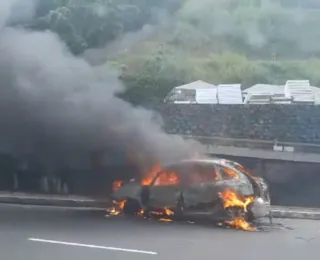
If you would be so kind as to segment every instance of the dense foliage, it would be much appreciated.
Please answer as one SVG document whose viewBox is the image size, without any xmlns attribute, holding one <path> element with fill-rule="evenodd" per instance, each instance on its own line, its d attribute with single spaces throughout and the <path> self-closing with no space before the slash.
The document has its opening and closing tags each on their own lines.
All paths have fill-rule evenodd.
<svg viewBox="0 0 320 260">
<path fill-rule="evenodd" d="M 173 86 L 199 79 L 206 80 L 213 83 L 241 83 L 248 85 L 259 83 L 275 83 L 282 84 L 288 79 L 310 79 L 314 85 L 320 85 L 320 43 L 320 32 L 318 28 L 320 21 L 320 0 L 157 0 L 40 0 L 36 18 L 31 27 L 41 30 L 49 29 L 59 34 L 74 54 L 78 55 L 91 48 L 101 48 L 123 37 L 124 49 L 130 47 L 127 52 L 119 52 L 117 56 L 113 55 L 108 61 L 123 70 L 122 78 L 126 84 L 128 90 L 125 96 L 135 102 L 140 102 L 147 99 L 162 98 Z M 125 39 L 125 35 L 132 33 L 139 39 L 134 46 L 125 43 L 132 38 Z M 153 32 L 146 37 L 142 37 L 148 24 Z"/>
<path fill-rule="evenodd" d="M 161 8 L 164 4 L 170 12 L 177 8 L 176 4 L 180 2 L 179 0 L 150 1 L 146 0 L 138 0 L 134 1 L 130 0 L 40 0 L 38 6 L 37 17 L 32 26 L 37 29 L 43 30 L 48 29 L 58 33 L 63 40 L 67 43 L 70 48 L 75 54 L 79 54 L 89 48 L 96 48 L 101 47 L 125 33 L 131 31 L 139 30 L 144 24 L 153 22 L 153 11 L 157 8 Z"/>
</svg>

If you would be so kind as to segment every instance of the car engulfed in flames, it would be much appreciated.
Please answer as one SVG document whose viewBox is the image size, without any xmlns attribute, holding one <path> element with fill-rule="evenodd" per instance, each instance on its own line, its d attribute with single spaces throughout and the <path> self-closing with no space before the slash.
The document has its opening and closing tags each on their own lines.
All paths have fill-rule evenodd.
<svg viewBox="0 0 320 260">
<path fill-rule="evenodd" d="M 271 222 L 269 189 L 266 183 L 263 179 L 252 174 L 240 164 L 232 161 L 216 158 L 218 159 L 197 159 L 185 160 L 172 164 L 161 167 L 161 165 L 156 165 L 139 181 L 133 180 L 127 183 L 120 181 L 115 181 L 113 187 L 113 192 L 112 197 L 114 201 L 114 207 L 108 210 L 108 215 L 116 215 L 120 214 L 131 215 L 137 215 L 147 217 L 155 216 L 162 221 L 171 221 L 174 219 L 191 219 L 199 217 L 203 217 L 208 218 L 220 225 L 224 224 L 239 229 L 250 231 L 255 230 L 254 221 L 264 217 L 269 217 Z"/>
</svg>

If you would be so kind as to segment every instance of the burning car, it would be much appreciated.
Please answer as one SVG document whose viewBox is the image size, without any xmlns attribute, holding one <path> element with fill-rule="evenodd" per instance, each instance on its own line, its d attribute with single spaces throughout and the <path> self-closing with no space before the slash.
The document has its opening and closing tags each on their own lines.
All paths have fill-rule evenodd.
<svg viewBox="0 0 320 260">
<path fill-rule="evenodd" d="M 245 229 L 250 229 L 248 223 L 260 218 L 267 217 L 271 220 L 270 207 L 270 199 L 268 186 L 262 178 L 253 175 L 241 165 L 235 162 L 218 158 L 212 159 L 193 159 L 181 161 L 161 167 L 157 166 L 148 173 L 145 178 L 140 181 L 133 181 L 126 183 L 116 182 L 114 191 L 112 197 L 118 204 L 122 206 L 123 213 L 127 215 L 133 215 L 142 214 L 147 215 L 151 212 L 163 212 L 167 215 L 173 215 L 177 218 L 191 218 L 197 216 L 205 216 L 210 218 L 215 221 L 223 221 L 235 226 L 239 226 Z"/>
</svg>

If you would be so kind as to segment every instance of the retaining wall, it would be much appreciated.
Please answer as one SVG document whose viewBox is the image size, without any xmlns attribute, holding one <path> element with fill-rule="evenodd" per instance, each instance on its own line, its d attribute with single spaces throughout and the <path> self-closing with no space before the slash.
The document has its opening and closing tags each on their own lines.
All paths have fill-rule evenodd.
<svg viewBox="0 0 320 260">
<path fill-rule="evenodd" d="M 149 106 L 161 114 L 166 132 L 173 134 L 195 135 L 202 136 L 216 136 L 236 138 L 258 139 L 265 140 L 277 140 L 285 142 L 320 143 L 320 106 L 294 105 L 225 105 L 169 104 L 157 104 L 159 105 Z"/>
</svg>

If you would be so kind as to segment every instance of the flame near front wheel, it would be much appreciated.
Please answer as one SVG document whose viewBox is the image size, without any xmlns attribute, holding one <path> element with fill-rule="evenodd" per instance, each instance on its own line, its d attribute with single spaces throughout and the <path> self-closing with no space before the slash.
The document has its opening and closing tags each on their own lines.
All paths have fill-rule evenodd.
<svg viewBox="0 0 320 260">
<path fill-rule="evenodd" d="M 248 197 L 244 197 L 239 195 L 235 192 L 230 189 L 228 189 L 223 192 L 219 194 L 220 198 L 223 199 L 224 203 L 224 208 L 237 207 L 243 208 L 246 213 L 248 205 L 254 201 L 254 197 L 250 196 Z"/>
<path fill-rule="evenodd" d="M 234 191 L 230 189 L 228 189 L 223 192 L 219 194 L 219 196 L 223 201 L 223 207 L 224 209 L 234 211 L 239 214 L 235 214 L 234 219 L 230 221 L 226 221 L 226 224 L 230 225 L 235 228 L 240 229 L 241 229 L 248 231 L 252 231 L 256 229 L 251 225 L 251 224 L 246 221 L 245 216 L 242 215 L 248 215 L 248 206 L 252 204 L 254 200 L 254 197 L 250 196 L 247 197 L 241 196 Z"/>
<path fill-rule="evenodd" d="M 229 221 L 226 222 L 226 223 L 237 229 L 241 229 L 247 231 L 254 231 L 255 229 L 254 227 L 247 222 L 244 218 L 240 217 L 237 218 L 233 220 Z"/>
</svg>

